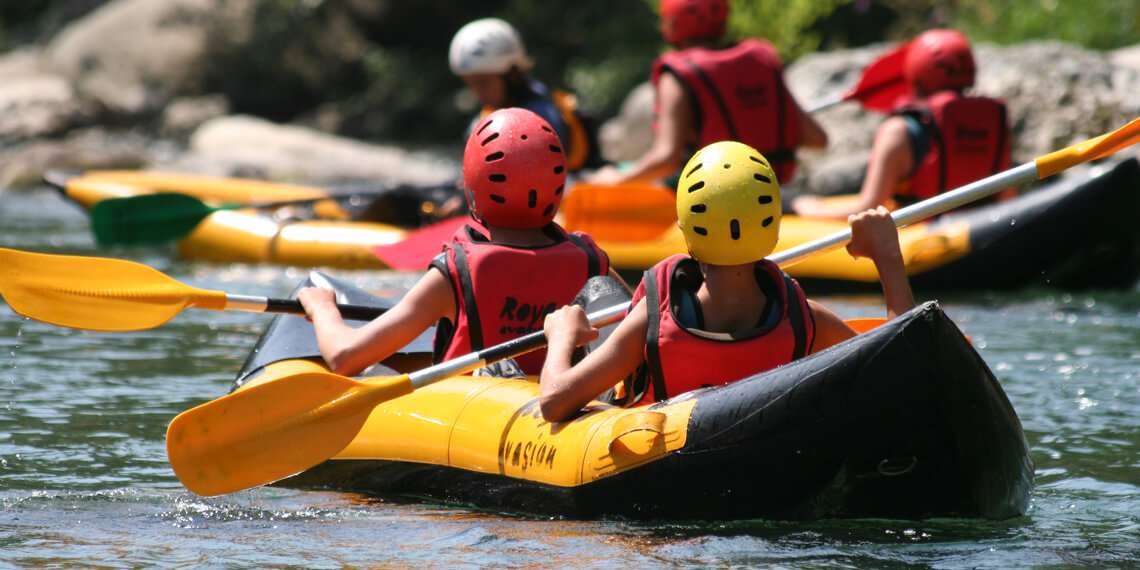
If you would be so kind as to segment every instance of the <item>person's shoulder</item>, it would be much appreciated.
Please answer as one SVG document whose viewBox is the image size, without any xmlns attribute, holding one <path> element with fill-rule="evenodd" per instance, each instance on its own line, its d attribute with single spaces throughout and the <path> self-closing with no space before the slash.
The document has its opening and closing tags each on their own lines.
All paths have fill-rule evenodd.
<svg viewBox="0 0 1140 570">
<path fill-rule="evenodd" d="M 776 47 L 773 43 L 761 38 L 745 38 L 733 46 L 734 48 L 753 53 L 759 54 L 773 64 L 782 66 L 782 60 Z"/>
</svg>

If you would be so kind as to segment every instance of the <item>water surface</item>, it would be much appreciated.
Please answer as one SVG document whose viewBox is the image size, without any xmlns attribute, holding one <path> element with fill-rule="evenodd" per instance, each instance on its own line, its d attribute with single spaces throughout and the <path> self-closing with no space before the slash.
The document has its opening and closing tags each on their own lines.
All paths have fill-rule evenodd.
<svg viewBox="0 0 1140 570">
<path fill-rule="evenodd" d="M 940 297 L 945 311 L 971 338 L 1002 384 L 1023 421 L 1038 480 L 1027 516 L 1005 521 L 859 519 L 791 523 L 769 521 L 634 523 L 617 520 L 548 520 L 403 498 L 265 488 L 212 499 L 193 496 L 180 485 L 165 459 L 165 425 L 179 412 L 223 394 L 269 317 L 261 314 L 187 310 L 159 329 L 126 333 L 78 331 L 22 319 L 3 305 L 0 313 L 0 564 L 19 567 L 409 567 L 554 567 L 599 568 L 706 566 L 883 568 L 1130 567 L 1140 555 L 1140 288 L 1128 291 L 1064 291 L 1040 289 L 1006 293 L 974 293 Z M 177 261 L 169 247 L 102 250 L 94 246 L 85 213 L 46 189 L 0 192 L 0 246 L 39 252 L 120 257 L 145 263 L 192 286 L 248 295 L 285 296 L 304 276 L 304 270 L 240 265 L 224 266 Z M 393 272 L 333 272 L 337 276 L 391 292 L 403 291 L 416 277 Z M 880 301 L 875 295 L 821 298 L 845 317 L 880 316 Z"/>
</svg>

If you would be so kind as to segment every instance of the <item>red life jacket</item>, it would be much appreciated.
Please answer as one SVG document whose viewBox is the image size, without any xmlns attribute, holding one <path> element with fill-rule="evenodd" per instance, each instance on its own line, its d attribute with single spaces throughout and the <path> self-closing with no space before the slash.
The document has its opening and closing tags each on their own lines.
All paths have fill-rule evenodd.
<svg viewBox="0 0 1140 570">
<path fill-rule="evenodd" d="M 916 157 L 916 167 L 909 184 L 897 192 L 902 202 L 926 199 L 1008 169 L 1010 165 L 1010 133 L 1004 101 L 992 98 L 966 96 L 954 91 L 942 91 L 931 96 L 917 100 L 895 111 L 894 114 L 914 116 L 920 123 L 929 143 L 925 156 Z"/>
<path fill-rule="evenodd" d="M 609 273 L 608 258 L 589 236 L 578 232 L 568 233 L 553 222 L 542 229 L 556 243 L 538 247 L 510 246 L 494 243 L 476 229 L 466 225 L 452 241 L 444 245 L 444 254 L 431 264 L 449 276 L 456 296 L 457 322 L 453 324 L 445 320 L 438 323 L 435 341 L 435 358 L 438 362 L 485 348 L 543 329 L 544 316 L 556 309 L 572 302 L 589 277 Z M 545 357 L 544 349 L 515 358 L 521 369 L 528 374 L 539 374 Z"/>
<path fill-rule="evenodd" d="M 668 258 L 647 271 L 632 300 L 633 305 L 645 297 L 648 311 L 648 331 L 646 341 L 646 357 L 651 381 L 647 397 L 659 401 L 697 388 L 727 384 L 803 357 L 810 352 L 814 338 L 814 321 L 805 297 L 797 282 L 768 260 L 760 260 L 755 266 L 757 279 L 772 302 L 770 306 L 781 313 L 776 325 L 757 329 L 744 336 L 713 333 L 687 328 L 677 321 L 674 310 L 683 286 L 694 292 L 700 286 L 701 274 L 696 262 L 687 256 L 678 254 Z"/>
<path fill-rule="evenodd" d="M 677 76 L 693 98 L 698 137 L 696 142 L 698 149 L 718 141 L 731 140 L 745 143 L 759 151 L 768 159 L 781 183 L 790 180 L 795 170 L 795 151 L 802 141 L 797 104 L 784 83 L 782 63 L 774 47 L 767 42 L 757 39 L 747 39 L 734 46 L 722 49 L 697 47 L 664 53 L 654 63 L 651 81 L 655 87 L 662 73 L 669 72 Z"/>
</svg>

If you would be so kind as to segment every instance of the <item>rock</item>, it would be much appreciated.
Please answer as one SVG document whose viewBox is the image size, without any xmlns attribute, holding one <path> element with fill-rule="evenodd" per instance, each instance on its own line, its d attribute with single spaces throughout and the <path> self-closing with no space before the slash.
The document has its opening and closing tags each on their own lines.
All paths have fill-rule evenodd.
<svg viewBox="0 0 1140 570">
<path fill-rule="evenodd" d="M 652 129 L 653 109 L 653 89 L 649 83 L 643 83 L 632 91 L 623 103 L 617 116 L 600 126 L 598 137 L 602 156 L 609 162 L 634 161 L 647 151 L 652 143 L 653 135 Z"/>
<path fill-rule="evenodd" d="M 154 161 L 152 140 L 109 134 L 101 129 L 95 128 L 76 131 L 65 138 L 57 140 L 47 139 L 38 140 L 17 146 L 0 153 L 0 188 L 30 187 L 42 184 L 45 172 L 51 169 L 140 169 Z"/>
<path fill-rule="evenodd" d="M 187 155 L 164 167 L 183 171 L 224 176 L 247 175 L 278 181 L 300 181 L 319 184 L 365 181 L 388 183 L 403 182 L 420 185 L 436 184 L 458 177 L 457 156 L 455 162 L 412 153 L 398 148 L 370 144 L 301 127 L 277 124 L 250 116 L 228 116 L 207 121 L 191 136 Z"/>
<path fill-rule="evenodd" d="M 164 137 L 182 141 L 187 140 L 194 130 L 209 120 L 225 116 L 230 113 L 230 103 L 224 95 L 217 94 L 194 97 L 181 97 L 174 100 L 164 109 L 160 122 L 159 134 Z"/>
<path fill-rule="evenodd" d="M 204 57 L 208 45 L 211 14 L 217 7 L 217 0 L 116 0 L 105 5 L 63 29 L 47 46 L 46 56 L 50 69 L 70 79 L 80 93 L 97 101 L 115 113 L 129 116 L 157 112 L 175 95 L 196 93 L 207 76 L 208 67 Z"/>
<path fill-rule="evenodd" d="M 31 138 L 56 136 L 92 121 L 97 113 L 93 107 L 79 99 L 70 82 L 64 77 L 43 71 L 40 65 L 40 50 L 33 48 L 27 48 L 0 56 L 0 82 L 4 87 L 0 92 L 0 144 L 12 143 Z"/>
</svg>

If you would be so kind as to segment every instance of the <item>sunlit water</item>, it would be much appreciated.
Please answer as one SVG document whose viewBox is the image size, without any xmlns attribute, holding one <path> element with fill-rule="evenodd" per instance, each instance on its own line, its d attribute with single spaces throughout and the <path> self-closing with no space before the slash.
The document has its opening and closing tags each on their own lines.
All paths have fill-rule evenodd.
<svg viewBox="0 0 1140 570">
<path fill-rule="evenodd" d="M 0 564 L 24 567 L 472 567 L 636 568 L 686 566 L 1011 568 L 1016 567 L 1132 567 L 1140 561 L 1140 290 L 1073 292 L 1040 289 L 1013 293 L 943 296 L 943 308 L 971 338 L 1000 379 L 1024 425 L 1036 467 L 1037 482 L 1028 516 L 1006 521 L 946 520 L 828 520 L 806 523 L 758 521 L 670 523 L 546 520 L 401 498 L 267 488 L 214 499 L 199 498 L 182 489 L 165 459 L 165 425 L 179 412 L 223 394 L 269 317 L 251 313 L 186 310 L 162 328 L 130 333 L 76 331 L 22 319 L 4 305 L 0 313 Z M 168 248 L 96 249 L 84 213 L 46 189 L 0 193 L 0 246 L 33 251 L 123 257 L 146 263 L 192 286 L 250 295 L 285 296 L 304 275 L 304 270 L 189 263 L 175 260 Z M 846 317 L 880 315 L 878 297 L 826 297 L 822 300 Z M 371 287 L 406 288 L 415 277 L 384 272 L 333 272 Z"/>
</svg>

